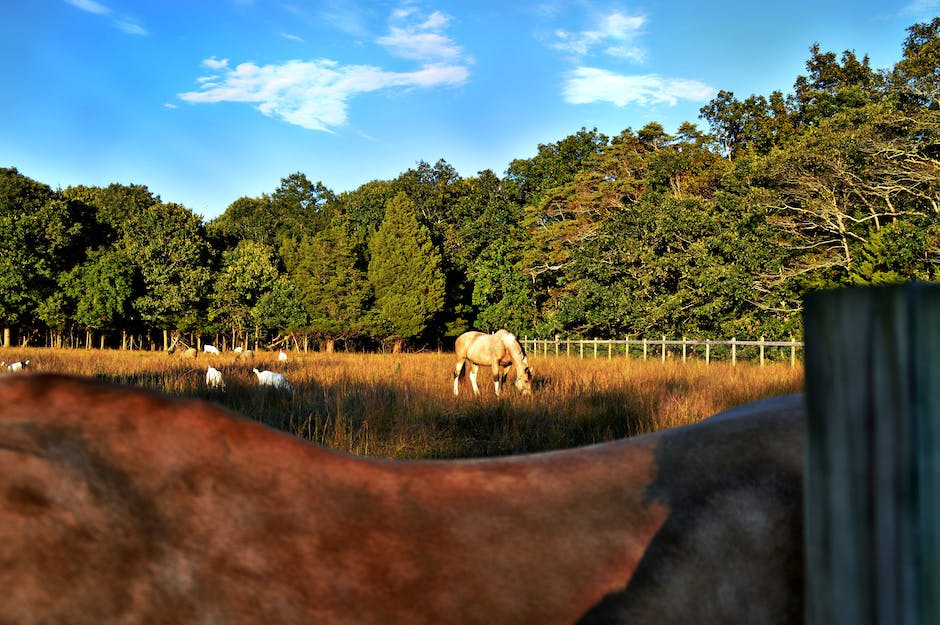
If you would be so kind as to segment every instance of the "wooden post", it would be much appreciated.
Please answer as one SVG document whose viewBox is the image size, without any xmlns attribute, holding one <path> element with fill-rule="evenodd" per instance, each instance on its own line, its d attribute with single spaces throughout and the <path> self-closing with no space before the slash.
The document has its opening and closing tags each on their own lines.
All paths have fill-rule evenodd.
<svg viewBox="0 0 940 625">
<path fill-rule="evenodd" d="M 686 363 L 687 355 L 687 351 L 686 338 L 684 335 L 682 338 L 682 361 Z"/>
<path fill-rule="evenodd" d="M 705 360 L 707 366 L 710 362 L 710 343 L 708 343 L 706 338 L 705 351 Z"/>
<path fill-rule="evenodd" d="M 661 361 L 664 362 L 666 361 L 666 335 L 662 335 L 661 356 Z"/>
<path fill-rule="evenodd" d="M 625 358 L 629 360 L 630 354 L 629 355 L 630 344 L 630 335 L 626 335 L 625 346 Z"/>
<path fill-rule="evenodd" d="M 793 336 L 791 334 L 790 339 L 790 361 L 791 369 L 795 367 L 795 361 L 796 363 L 795 354 L 795 350 L 796 346 L 794 345 L 795 341 Z"/>
<path fill-rule="evenodd" d="M 648 344 L 647 339 L 644 338 L 642 341 L 643 349 L 643 360 L 645 361 L 647 360 L 648 348 Z"/>
<path fill-rule="evenodd" d="M 807 574 L 806 622 L 812 625 L 908 625 L 940 622 L 940 333 L 940 286 L 912 284 L 894 287 L 849 289 L 811 294 L 806 298 L 804 318 L 806 336 L 807 468 L 804 491 Z"/>
<path fill-rule="evenodd" d="M 732 365 L 736 365 L 737 347 L 736 342 L 736 338 L 733 337 L 731 340 L 732 356 Z"/>
<path fill-rule="evenodd" d="M 764 367 L 765 361 L 765 338 L 763 335 L 760 337 L 759 354 L 759 358 L 760 366 Z"/>
</svg>

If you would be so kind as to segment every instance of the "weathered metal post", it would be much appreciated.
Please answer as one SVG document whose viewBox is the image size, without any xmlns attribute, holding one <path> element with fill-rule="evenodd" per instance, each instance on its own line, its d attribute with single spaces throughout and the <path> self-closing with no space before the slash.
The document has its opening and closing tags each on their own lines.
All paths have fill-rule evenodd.
<svg viewBox="0 0 940 625">
<path fill-rule="evenodd" d="M 807 578 L 806 622 L 812 625 L 904 625 L 940 623 L 940 379 L 940 285 L 911 284 L 898 287 L 851 289 L 808 295 L 805 306 L 807 433 L 807 465 L 805 495 Z"/>
</svg>

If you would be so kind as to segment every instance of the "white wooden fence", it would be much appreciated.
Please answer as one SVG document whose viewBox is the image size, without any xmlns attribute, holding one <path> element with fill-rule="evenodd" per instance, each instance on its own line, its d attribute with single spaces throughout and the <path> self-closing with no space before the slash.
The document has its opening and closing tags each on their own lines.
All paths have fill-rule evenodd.
<svg viewBox="0 0 940 625">
<path fill-rule="evenodd" d="M 690 359 L 702 359 L 707 364 L 714 360 L 728 360 L 734 365 L 739 360 L 758 360 L 762 367 L 768 360 L 779 361 L 789 360 L 790 366 L 795 367 L 798 361 L 797 351 L 802 352 L 804 344 L 800 341 L 769 341 L 762 337 L 758 340 L 716 340 L 668 339 L 665 335 L 658 339 L 638 339 L 628 336 L 623 339 L 575 339 L 558 337 L 550 339 L 522 338 L 520 342 L 529 354 L 543 356 L 574 356 L 611 359 L 615 357 L 651 359 L 657 358 L 663 361 L 680 358 L 684 362 Z"/>
</svg>

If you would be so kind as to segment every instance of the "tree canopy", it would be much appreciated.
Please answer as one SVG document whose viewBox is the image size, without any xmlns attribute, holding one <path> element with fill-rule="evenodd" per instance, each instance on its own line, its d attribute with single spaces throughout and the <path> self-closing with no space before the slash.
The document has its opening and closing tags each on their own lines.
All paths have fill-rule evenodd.
<svg viewBox="0 0 940 625">
<path fill-rule="evenodd" d="M 439 346 L 467 329 L 507 328 L 519 335 L 744 337 L 801 335 L 801 298 L 812 289 L 936 279 L 940 245 L 940 18 L 909 27 L 901 59 L 891 68 L 875 69 L 865 55 L 810 46 L 804 74 L 795 77 L 791 87 L 741 98 L 724 89 L 700 110 L 703 129 L 690 119 L 671 132 L 655 121 L 608 136 L 588 127 L 538 146 L 533 157 L 513 160 L 502 176 L 487 170 L 465 179 L 445 160 L 418 163 L 392 180 L 375 180 L 340 195 L 301 172 L 289 173 L 271 193 L 236 199 L 221 216 L 206 222 L 181 205 L 163 201 L 140 184 L 53 189 L 10 168 L 0 170 L 0 323 L 23 340 L 80 330 L 99 333 L 181 331 L 267 341 L 298 332 L 332 344 Z"/>
</svg>

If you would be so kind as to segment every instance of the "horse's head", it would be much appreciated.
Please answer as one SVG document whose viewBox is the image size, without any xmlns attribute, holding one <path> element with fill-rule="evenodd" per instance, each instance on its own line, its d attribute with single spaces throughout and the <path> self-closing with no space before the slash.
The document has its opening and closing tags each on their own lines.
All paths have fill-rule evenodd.
<svg viewBox="0 0 940 625">
<path fill-rule="evenodd" d="M 526 366 L 522 375 L 518 375 L 514 383 L 516 387 L 523 395 L 527 395 L 531 393 L 533 376 L 530 368 Z"/>
</svg>

